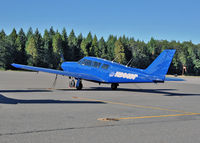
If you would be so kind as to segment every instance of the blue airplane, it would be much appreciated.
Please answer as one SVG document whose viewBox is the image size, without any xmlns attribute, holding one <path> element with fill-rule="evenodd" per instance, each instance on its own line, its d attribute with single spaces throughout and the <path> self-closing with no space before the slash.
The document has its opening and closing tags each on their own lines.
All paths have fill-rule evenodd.
<svg viewBox="0 0 200 143">
<path fill-rule="evenodd" d="M 106 83 L 111 84 L 111 87 L 114 91 L 119 85 L 119 83 L 162 83 L 165 81 L 182 81 L 182 79 L 178 78 L 173 78 L 165 77 L 168 71 L 169 67 L 171 63 L 176 50 L 171 50 L 167 49 L 169 50 L 165 50 L 145 69 L 141 69 L 129 67 L 115 62 L 106 60 L 104 59 L 93 57 L 85 57 L 80 60 L 77 62 L 64 62 L 60 65 L 63 70 L 57 70 L 45 68 L 29 66 L 25 65 L 17 64 L 14 63 L 11 65 L 17 68 L 41 72 L 45 72 L 54 74 L 59 75 L 67 76 L 71 79 L 69 83 L 70 88 L 71 87 L 75 87 L 79 90 L 81 90 L 83 86 L 82 81 L 83 80 L 87 80 L 93 82 L 102 83 Z"/>
</svg>

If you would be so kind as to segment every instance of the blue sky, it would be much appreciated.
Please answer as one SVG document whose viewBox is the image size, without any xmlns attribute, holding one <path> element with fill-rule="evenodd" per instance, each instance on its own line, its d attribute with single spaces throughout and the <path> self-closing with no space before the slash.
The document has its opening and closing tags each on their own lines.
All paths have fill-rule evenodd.
<svg viewBox="0 0 200 143">
<path fill-rule="evenodd" d="M 38 28 L 42 34 L 45 28 L 49 29 L 52 26 L 60 31 L 65 26 L 69 35 L 70 30 L 73 28 L 76 34 L 83 33 L 84 37 L 90 31 L 99 38 L 102 36 L 106 39 L 110 34 L 120 36 L 124 35 L 147 42 L 152 37 L 159 40 L 165 39 L 169 40 L 184 41 L 188 41 L 190 40 L 195 43 L 200 43 L 200 1 L 196 0 L 31 0 L 0 0 L 1 7 L 0 8 L 0 29 L 4 29 L 8 35 L 14 27 L 18 30 L 22 27 L 26 32 L 30 25 L 33 29 Z"/>
</svg>

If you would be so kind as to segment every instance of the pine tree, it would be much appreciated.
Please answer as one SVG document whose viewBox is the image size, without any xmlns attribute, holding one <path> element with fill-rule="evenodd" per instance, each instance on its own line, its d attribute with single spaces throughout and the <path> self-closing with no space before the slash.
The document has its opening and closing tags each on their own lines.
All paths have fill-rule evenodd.
<svg viewBox="0 0 200 143">
<path fill-rule="evenodd" d="M 81 50 L 83 54 L 83 56 L 89 56 L 89 54 L 87 48 L 87 43 L 85 38 L 84 37 L 81 43 Z"/>
<path fill-rule="evenodd" d="M 68 55 L 67 53 L 68 56 L 66 57 L 70 58 L 68 60 L 74 61 L 75 59 L 75 50 L 77 45 L 77 41 L 73 28 L 69 35 L 68 40 L 68 47 L 69 51 L 68 49 Z"/>
<path fill-rule="evenodd" d="M 37 48 L 35 40 L 33 35 L 30 37 L 29 38 L 27 42 L 26 48 L 26 52 L 28 56 L 28 60 L 27 61 L 29 65 L 31 65 L 36 66 L 37 64 Z"/>
<path fill-rule="evenodd" d="M 37 52 L 37 58 L 36 58 L 37 60 L 36 65 L 38 66 L 42 66 L 40 67 L 45 66 L 45 57 L 44 59 L 45 51 L 43 45 L 42 37 L 41 34 L 40 34 L 38 29 L 37 28 L 34 34 L 34 36 Z"/>
<path fill-rule="evenodd" d="M 81 48 L 83 52 L 84 56 L 94 56 L 94 50 L 92 46 L 92 40 L 93 40 L 91 32 L 89 32 L 86 38 L 84 38 L 81 44 Z"/>
<path fill-rule="evenodd" d="M 26 40 L 26 36 L 22 28 L 21 28 L 18 34 L 18 36 L 16 40 L 17 48 L 17 63 L 23 64 L 27 64 L 27 57 L 25 49 L 27 38 Z"/>
<path fill-rule="evenodd" d="M 26 33 L 27 41 L 33 34 L 33 30 L 31 26 L 28 30 L 27 35 Z"/>
<path fill-rule="evenodd" d="M 83 54 L 81 48 L 81 43 L 83 39 L 83 37 L 81 33 L 80 33 L 77 38 L 77 44 L 75 45 L 77 45 L 74 52 L 75 52 L 75 58 L 74 56 L 75 60 L 75 61 L 80 60 L 82 57 L 83 59 Z"/>
<path fill-rule="evenodd" d="M 115 47 L 115 43 L 117 39 L 117 38 L 112 35 L 110 35 L 106 43 L 107 47 L 107 50 L 108 60 L 114 60 L 115 58 L 114 51 Z"/>
<path fill-rule="evenodd" d="M 18 50 L 17 52 L 18 47 L 16 42 L 17 38 L 17 36 L 18 36 L 16 31 L 15 28 L 14 28 L 11 33 L 8 37 L 8 41 L 7 41 L 10 48 L 9 48 L 11 56 L 10 58 L 12 58 L 12 62 L 17 63 L 18 61 Z"/>
<path fill-rule="evenodd" d="M 52 46 L 52 42 L 50 38 L 50 35 L 47 29 L 45 29 L 43 37 L 43 39 L 44 47 L 43 45 L 45 55 L 44 56 L 44 66 L 49 68 L 53 68 L 53 53 Z"/>
<path fill-rule="evenodd" d="M 17 33 L 15 28 L 14 28 L 9 36 L 10 41 L 11 39 L 12 45 L 16 45 Z"/>
<path fill-rule="evenodd" d="M 62 53 L 61 53 L 63 57 L 64 55 L 64 59 L 67 60 L 68 59 L 67 55 L 68 49 L 68 40 L 67 33 L 65 28 L 63 28 L 62 33 Z"/>
<path fill-rule="evenodd" d="M 128 63 L 132 58 L 132 54 L 131 49 L 129 45 L 129 40 L 127 37 L 126 38 L 124 34 L 122 38 L 122 43 L 124 47 L 124 51 L 126 60 Z"/>
<path fill-rule="evenodd" d="M 105 41 L 103 37 L 102 36 L 98 43 L 98 50 L 99 48 L 98 57 L 100 57 L 106 59 L 107 59 L 107 49 Z"/>
<path fill-rule="evenodd" d="M 56 32 L 56 33 L 53 38 L 53 47 L 54 61 L 54 65 L 53 63 L 54 67 L 54 68 L 58 69 L 61 67 L 59 67 L 61 62 L 61 58 L 62 48 L 62 43 L 63 45 L 62 40 L 62 35 L 61 37 L 60 33 Z"/>
<path fill-rule="evenodd" d="M 124 45 L 123 47 L 121 36 L 115 43 L 115 49 L 114 50 L 116 58 L 117 56 L 116 61 L 122 64 L 125 64 L 126 62 L 124 50 Z"/>
<path fill-rule="evenodd" d="M 91 32 L 89 32 L 86 38 L 86 48 L 88 52 L 89 57 L 90 56 L 94 56 L 94 50 L 92 46 L 92 42 L 93 40 Z"/>
<path fill-rule="evenodd" d="M 55 34 L 55 32 L 52 26 L 51 27 L 49 31 L 49 35 L 52 40 L 53 38 L 53 37 Z"/>
<path fill-rule="evenodd" d="M 6 39 L 6 35 L 3 29 L 0 33 L 0 69 L 4 69 L 5 67 L 5 52 L 6 48 L 5 45 Z"/>
<path fill-rule="evenodd" d="M 92 42 L 92 46 L 91 46 L 94 52 L 94 56 L 98 56 L 98 50 L 99 52 L 98 45 L 98 40 L 96 35 L 95 34 Z"/>
<path fill-rule="evenodd" d="M 3 29 L 2 29 L 0 33 L 0 40 L 7 38 L 6 37 L 6 35 Z"/>
<path fill-rule="evenodd" d="M 149 61 L 147 58 L 149 57 L 144 53 L 147 51 L 147 47 L 146 43 L 145 43 L 142 41 L 136 40 L 138 41 L 134 41 L 134 39 L 132 39 L 130 45 L 132 48 L 132 54 L 133 58 L 132 63 L 133 66 L 139 68 L 146 68 L 149 64 L 148 65 Z"/>
<path fill-rule="evenodd" d="M 150 61 L 152 61 L 157 57 L 156 48 L 156 41 L 152 36 L 151 40 L 147 43 L 148 49 L 149 54 L 150 52 Z"/>
<path fill-rule="evenodd" d="M 49 66 L 53 68 L 54 66 L 53 67 L 54 60 L 53 62 L 54 57 L 53 50 L 53 44 L 52 46 L 53 42 L 53 38 L 55 34 L 55 32 L 52 26 L 51 27 L 49 31 L 50 42 L 49 43 L 49 52 L 51 60 L 50 64 L 51 62 L 51 66 Z"/>
</svg>

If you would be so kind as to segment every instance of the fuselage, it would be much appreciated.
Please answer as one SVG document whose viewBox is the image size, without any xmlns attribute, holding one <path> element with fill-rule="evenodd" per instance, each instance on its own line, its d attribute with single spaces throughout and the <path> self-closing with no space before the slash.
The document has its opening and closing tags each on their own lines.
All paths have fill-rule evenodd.
<svg viewBox="0 0 200 143">
<path fill-rule="evenodd" d="M 135 68 L 127 67 L 118 63 L 99 58 L 93 57 L 85 57 L 78 62 L 66 62 L 62 63 L 61 68 L 65 71 L 73 73 L 73 72 L 77 73 L 77 76 L 78 78 L 87 80 L 94 81 L 102 83 L 129 83 L 138 82 L 136 83 L 145 82 L 151 82 L 157 78 L 144 72 L 144 70 Z"/>
</svg>

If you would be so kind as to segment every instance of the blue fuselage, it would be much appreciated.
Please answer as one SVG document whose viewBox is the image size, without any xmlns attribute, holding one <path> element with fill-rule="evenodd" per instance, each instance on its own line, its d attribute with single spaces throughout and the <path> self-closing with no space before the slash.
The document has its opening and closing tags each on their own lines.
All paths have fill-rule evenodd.
<svg viewBox="0 0 200 143">
<path fill-rule="evenodd" d="M 135 83 L 146 82 L 151 82 L 157 77 L 152 77 L 152 75 L 149 75 L 143 72 L 145 70 L 128 67 L 125 66 L 117 63 L 105 60 L 99 58 L 91 57 L 86 57 L 81 60 L 83 61 L 84 59 L 87 63 L 86 59 L 93 62 L 90 64 L 79 62 L 63 62 L 61 66 L 63 70 L 69 72 L 73 73 L 74 72 L 76 73 L 78 78 L 93 81 L 105 83 L 132 83 L 137 82 Z M 94 65 L 93 63 L 96 62 L 97 62 L 101 64 L 99 67 L 92 66 Z M 103 65 L 107 65 L 106 69 L 102 67 L 106 67 Z"/>
</svg>

